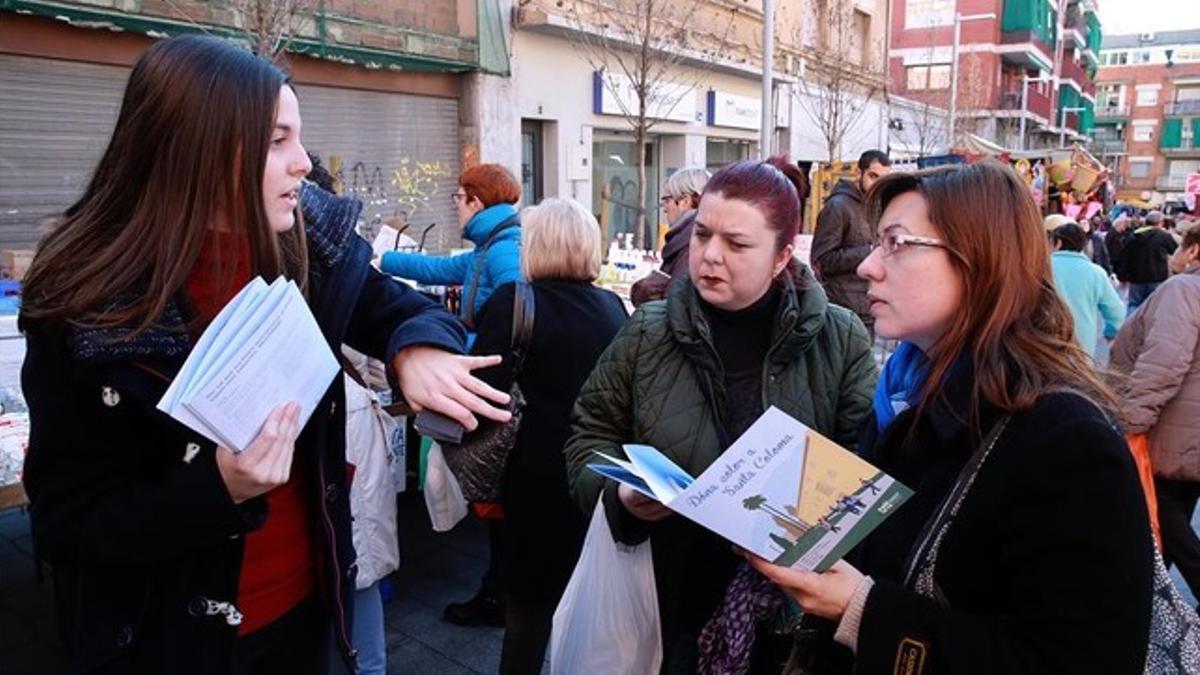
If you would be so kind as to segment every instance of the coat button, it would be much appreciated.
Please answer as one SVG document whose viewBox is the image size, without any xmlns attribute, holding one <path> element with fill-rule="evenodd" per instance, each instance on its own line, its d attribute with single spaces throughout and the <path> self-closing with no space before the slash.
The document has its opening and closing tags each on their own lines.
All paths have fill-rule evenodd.
<svg viewBox="0 0 1200 675">
<path fill-rule="evenodd" d="M 191 600 L 188 605 L 188 613 L 193 617 L 197 617 L 197 618 L 206 616 L 206 612 L 207 602 L 205 598 L 197 596 Z"/>
<path fill-rule="evenodd" d="M 108 407 L 116 407 L 120 402 L 121 398 L 119 393 L 111 387 L 105 386 L 102 389 L 101 396 L 103 404 Z"/>
<path fill-rule="evenodd" d="M 358 569 L 357 562 L 351 564 L 347 567 L 346 576 L 347 580 L 353 580 L 355 577 Z"/>
<path fill-rule="evenodd" d="M 337 500 L 339 494 L 338 485 L 331 483 L 325 487 L 325 498 L 327 502 L 331 503 Z"/>
<path fill-rule="evenodd" d="M 126 647 L 132 642 L 133 636 L 133 630 L 131 626 L 125 625 L 119 629 L 117 637 L 117 647 Z"/>
<path fill-rule="evenodd" d="M 330 404 L 329 416 L 331 419 L 336 416 L 337 405 L 335 401 Z"/>
</svg>

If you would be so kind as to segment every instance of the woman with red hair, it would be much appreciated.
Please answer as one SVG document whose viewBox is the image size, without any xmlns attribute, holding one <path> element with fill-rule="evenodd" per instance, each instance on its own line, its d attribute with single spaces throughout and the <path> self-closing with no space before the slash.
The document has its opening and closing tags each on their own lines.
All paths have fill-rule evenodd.
<svg viewBox="0 0 1200 675">
<path fill-rule="evenodd" d="M 688 257 L 689 273 L 672 279 L 664 301 L 641 305 L 601 358 L 578 397 L 566 453 L 572 493 L 581 507 L 590 514 L 601 500 L 614 538 L 629 545 L 651 540 L 664 649 L 663 672 L 780 672 L 791 646 L 790 637 L 778 634 L 776 621 L 786 621 L 783 595 L 735 555 L 727 541 L 643 496 L 584 468 L 598 452 L 624 459 L 624 443 L 650 444 L 694 476 L 708 468 L 769 406 L 775 406 L 824 435 L 848 447 L 854 444 L 857 428 L 868 412 L 877 372 L 864 324 L 850 310 L 831 304 L 810 270 L 793 259 L 792 251 L 808 186 L 797 166 L 779 157 L 766 161 L 742 161 L 723 168 L 706 184 L 695 216 Z"/>
<path fill-rule="evenodd" d="M 516 206 L 521 196 L 520 185 L 507 169 L 497 164 L 481 164 L 464 170 L 460 176 L 458 188 L 452 195 L 464 238 L 476 245 L 473 251 L 450 257 L 433 257 L 417 253 L 387 252 L 381 257 L 380 268 L 384 273 L 425 284 L 462 286 L 462 302 L 459 317 L 472 330 L 476 317 L 496 288 L 520 279 L 520 224 Z"/>
</svg>

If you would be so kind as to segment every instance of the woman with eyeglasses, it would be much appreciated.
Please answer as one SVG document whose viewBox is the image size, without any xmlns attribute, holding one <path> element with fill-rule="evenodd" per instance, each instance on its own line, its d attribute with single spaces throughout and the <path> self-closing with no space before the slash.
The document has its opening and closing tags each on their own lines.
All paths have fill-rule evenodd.
<svg viewBox="0 0 1200 675">
<path fill-rule="evenodd" d="M 857 270 L 869 282 L 868 297 L 879 335 L 903 342 L 884 368 L 859 448 L 864 457 L 914 490 L 916 494 L 845 559 L 820 575 L 753 559 L 754 566 L 780 585 L 806 613 L 829 620 L 838 649 L 809 645 L 810 672 L 909 673 L 1072 673 L 1141 674 L 1146 666 L 1154 561 L 1149 521 L 1133 460 L 1112 414 L 1112 400 L 1074 336 L 1070 314 L 1055 290 L 1038 211 L 1026 186 L 1010 168 L 991 162 L 885 177 L 868 193 L 867 214 L 877 225 L 877 245 Z"/>
<path fill-rule="evenodd" d="M 670 228 L 665 236 L 661 266 L 634 284 L 631 289 L 631 299 L 635 307 L 650 301 L 663 299 L 672 278 L 688 268 L 688 252 L 695 215 L 705 186 L 710 177 L 709 171 L 701 167 L 688 167 L 676 171 L 665 181 L 660 202 Z"/>
<path fill-rule="evenodd" d="M 673 279 L 664 302 L 646 303 L 637 309 L 599 361 L 577 399 L 565 452 L 572 495 L 588 515 L 601 500 L 614 539 L 627 544 L 652 543 L 664 655 L 663 672 L 782 672 L 792 641 L 776 629 L 787 621 L 786 597 L 735 555 L 726 540 L 632 490 L 585 468 L 597 452 L 624 458 L 623 443 L 650 444 L 692 475 L 703 473 L 770 405 L 778 408 L 839 443 L 851 447 L 869 406 L 877 371 L 864 325 L 850 310 L 830 304 L 811 271 L 791 256 L 808 184 L 797 166 L 778 156 L 767 161 L 737 161 L 716 173 L 703 190 L 691 237 L 687 272 Z"/>
<path fill-rule="evenodd" d="M 457 188 L 451 196 L 463 231 L 462 236 L 474 244 L 474 250 L 454 256 L 434 257 L 422 254 L 393 251 L 385 253 L 380 260 L 380 270 L 387 274 L 429 285 L 462 285 L 462 302 L 458 316 L 472 331 L 479 313 L 495 289 L 520 278 L 520 225 L 517 207 L 521 197 L 521 186 L 507 169 L 499 164 L 481 164 L 466 169 L 460 175 Z"/>
</svg>

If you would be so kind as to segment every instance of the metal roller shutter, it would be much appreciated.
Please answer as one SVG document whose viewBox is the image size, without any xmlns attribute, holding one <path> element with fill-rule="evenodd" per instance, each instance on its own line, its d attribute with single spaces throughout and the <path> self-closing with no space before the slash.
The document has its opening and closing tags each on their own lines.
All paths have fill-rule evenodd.
<svg viewBox="0 0 1200 675">
<path fill-rule="evenodd" d="M 61 212 L 81 195 L 99 157 L 109 140 L 129 72 L 128 68 L 0 54 L 0 248 L 33 248 L 39 237 L 38 223 L 46 216 Z"/>
<path fill-rule="evenodd" d="M 415 237 L 426 225 L 437 224 L 427 238 L 427 249 L 440 252 L 463 246 L 451 198 L 460 169 L 458 153 L 458 100 L 316 86 L 298 86 L 304 123 L 302 139 L 308 149 L 320 155 L 328 167 L 335 156 L 340 162 L 344 189 L 364 201 L 364 232 L 369 237 L 380 220 L 395 216 L 405 216 Z M 0 55 L 0 248 L 32 248 L 39 238 L 38 223 L 45 217 L 62 211 L 80 196 L 112 132 L 129 68 L 47 59 Z"/>
<path fill-rule="evenodd" d="M 353 194 L 364 202 L 364 236 L 372 237 L 380 220 L 399 215 L 411 224 L 408 233 L 417 239 L 423 227 L 436 223 L 426 239 L 426 249 L 439 252 L 464 246 L 451 197 L 456 188 L 460 167 L 458 148 L 458 101 L 454 99 L 299 85 L 298 91 L 303 122 L 302 140 L 309 151 L 319 155 L 326 166 L 340 165 L 339 177 L 347 194 Z"/>
</svg>

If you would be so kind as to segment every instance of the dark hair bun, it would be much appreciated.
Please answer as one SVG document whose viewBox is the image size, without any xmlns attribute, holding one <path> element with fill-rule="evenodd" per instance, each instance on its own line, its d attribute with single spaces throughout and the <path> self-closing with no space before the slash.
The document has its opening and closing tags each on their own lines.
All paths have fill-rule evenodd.
<svg viewBox="0 0 1200 675">
<path fill-rule="evenodd" d="M 767 158 L 766 163 L 778 169 L 791 183 L 796 190 L 800 207 L 799 216 L 802 221 L 804 217 L 805 209 L 810 190 L 810 185 L 806 173 L 800 169 L 798 165 L 790 161 L 789 156 L 785 153 Z"/>
<path fill-rule="evenodd" d="M 786 154 L 774 155 L 766 159 L 766 163 L 778 169 L 786 176 L 796 189 L 799 200 L 802 205 L 806 200 L 809 193 L 809 182 L 807 176 L 795 163 L 791 162 L 789 156 Z"/>
</svg>

